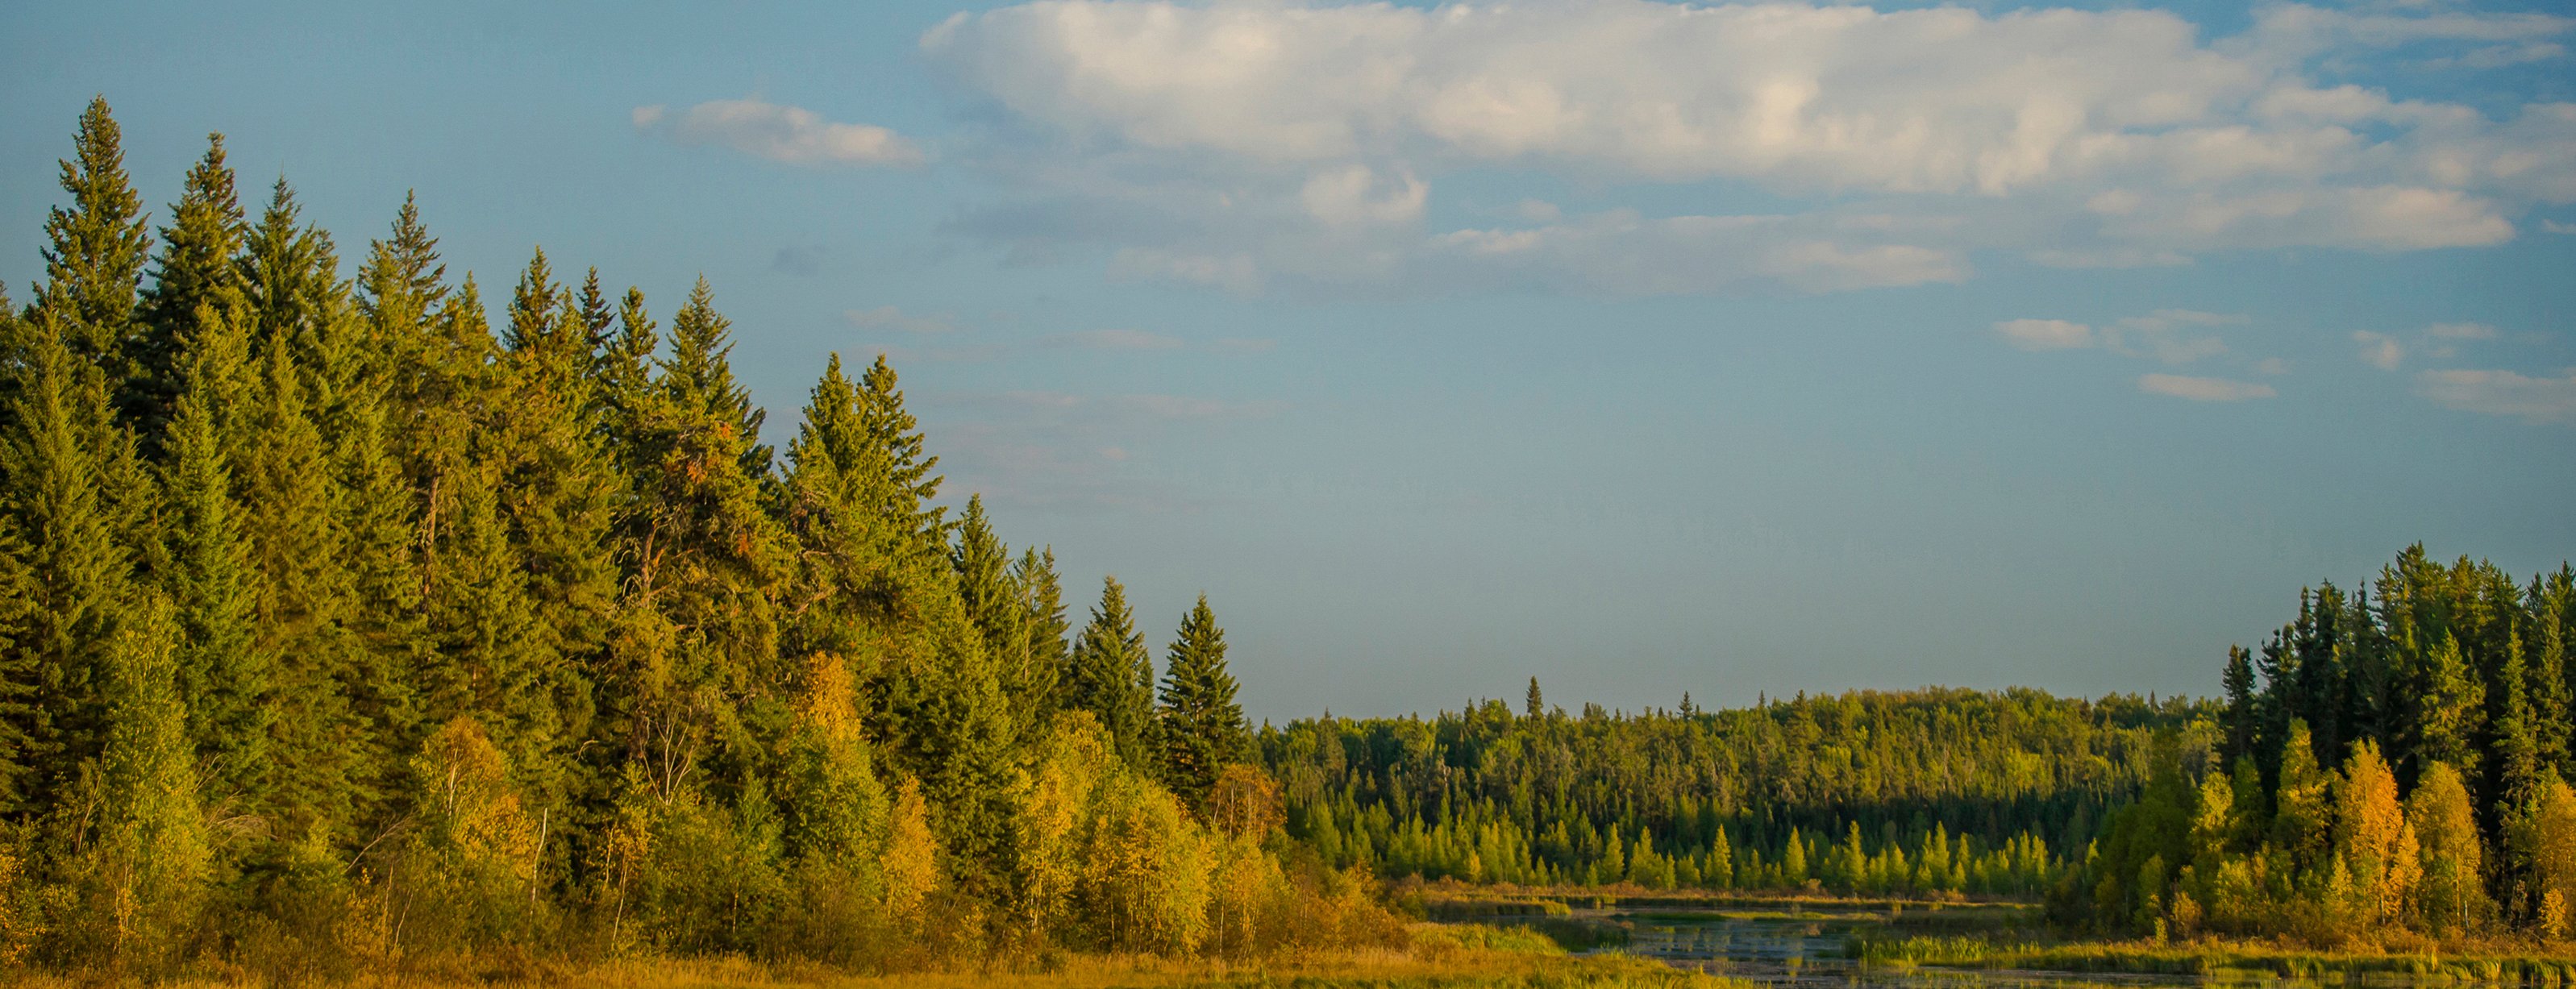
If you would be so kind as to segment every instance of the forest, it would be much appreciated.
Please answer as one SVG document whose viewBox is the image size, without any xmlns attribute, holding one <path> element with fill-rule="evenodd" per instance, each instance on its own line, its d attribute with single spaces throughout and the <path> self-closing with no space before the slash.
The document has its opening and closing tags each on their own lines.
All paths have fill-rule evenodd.
<svg viewBox="0 0 2576 989">
<path fill-rule="evenodd" d="M 2490 565 L 2404 553 L 2364 593 L 2319 586 L 2260 651 L 2230 653 L 2217 701 L 1930 689 L 1620 712 L 1491 700 L 1434 716 L 1247 723 L 1211 602 L 1190 602 L 1159 649 L 1115 578 L 1068 606 L 1051 549 L 1007 545 L 978 497 L 951 513 L 933 450 L 887 361 L 823 367 L 791 429 L 774 434 L 727 362 L 734 331 L 704 280 L 667 314 L 535 253 L 493 310 L 472 274 L 449 276 L 418 204 L 407 198 L 346 274 L 335 238 L 304 220 L 286 180 L 246 207 L 218 134 L 157 219 L 125 170 L 117 123 L 102 99 L 81 114 L 28 302 L 0 304 L 0 962 L 55 971 L 344 973 L 453 955 L 745 956 L 881 972 L 1082 952 L 1241 960 L 1403 941 L 1388 882 L 2044 900 L 2063 930 L 2106 936 L 2277 935 L 2337 944 L 2357 937 L 2566 936 L 2576 885 L 2570 570 L 2519 582 Z"/>
</svg>

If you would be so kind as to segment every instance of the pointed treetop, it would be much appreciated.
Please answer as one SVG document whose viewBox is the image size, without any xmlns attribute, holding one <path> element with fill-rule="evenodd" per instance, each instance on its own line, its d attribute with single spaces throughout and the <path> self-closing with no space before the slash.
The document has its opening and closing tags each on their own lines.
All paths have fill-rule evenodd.
<svg viewBox="0 0 2576 989">
<path fill-rule="evenodd" d="M 77 128 L 74 159 L 60 161 L 60 183 L 72 202 L 50 209 L 45 226 L 48 244 L 41 250 L 48 280 L 39 298 L 65 321 L 65 339 L 77 355 L 103 365 L 115 363 L 135 312 L 137 287 L 148 255 L 149 237 L 139 198 L 124 168 L 120 131 L 103 96 L 89 103 Z"/>
<path fill-rule="evenodd" d="M 415 194 L 408 191 L 387 239 L 371 241 L 369 259 L 360 272 L 361 311 L 382 330 L 423 321 L 445 301 L 448 294 L 436 241 L 421 223 Z"/>
</svg>

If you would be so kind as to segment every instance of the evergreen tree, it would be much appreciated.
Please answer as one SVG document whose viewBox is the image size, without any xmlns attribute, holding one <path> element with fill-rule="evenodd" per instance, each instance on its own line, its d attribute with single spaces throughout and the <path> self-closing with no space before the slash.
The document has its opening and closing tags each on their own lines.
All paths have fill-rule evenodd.
<svg viewBox="0 0 2576 989">
<path fill-rule="evenodd" d="M 132 376 L 127 352 L 134 332 L 138 285 L 148 256 L 149 237 L 139 195 L 133 190 L 123 163 L 120 131 L 103 96 L 89 102 L 77 128 L 74 159 L 59 162 L 61 188 L 72 197 L 69 205 L 51 208 L 44 228 L 48 243 L 41 251 L 48 279 L 37 304 L 54 312 L 60 342 L 72 355 L 101 369 L 114 388 Z"/>
<path fill-rule="evenodd" d="M 1012 580 L 1021 589 L 1029 675 L 1016 697 L 1028 710 L 1027 724 L 1042 725 L 1053 718 L 1069 660 L 1068 625 L 1053 550 L 1029 547 L 1014 566 Z"/>
<path fill-rule="evenodd" d="M 2250 652 L 2231 645 L 2222 680 L 2226 702 L 2226 733 L 2223 757 L 2228 763 L 2255 753 L 2259 723 L 2255 703 L 2255 676 Z"/>
<path fill-rule="evenodd" d="M 1222 767 L 1250 757 L 1250 733 L 1236 696 L 1237 684 L 1226 668 L 1224 637 L 1202 593 L 1194 607 L 1185 614 L 1176 640 L 1169 647 L 1160 699 L 1159 726 L 1164 759 L 1164 778 L 1176 795 L 1202 809 Z"/>
<path fill-rule="evenodd" d="M 279 702 L 271 761 L 274 824 L 290 835 L 318 826 L 354 842 L 360 817 L 370 812 L 377 794 L 367 787 L 369 731 L 350 705 L 347 686 L 362 673 L 361 657 L 343 621 L 353 600 L 345 531 L 334 507 L 339 495 L 326 441 L 312 417 L 306 387 L 283 326 L 273 326 L 262 353 L 246 423 L 242 461 L 235 473 L 258 586 L 256 650 L 277 658 L 272 684 Z"/>
<path fill-rule="evenodd" d="M 96 369 L 75 352 L 53 307 L 38 307 L 32 341 L 17 372 L 22 381 L 6 420 L 5 445 L 0 445 L 0 478 L 6 478 L 5 505 L 23 562 L 24 618 L 9 652 L 22 669 L 12 672 L 13 690 L 24 698 L 7 733 L 25 745 L 0 788 L 12 811 L 44 808 L 97 755 L 105 730 L 101 683 L 108 651 L 122 625 L 131 571 L 130 555 L 118 539 L 106 487 L 109 473 L 96 451 L 111 431 L 105 383 Z"/>
<path fill-rule="evenodd" d="M 1046 673 L 1031 654 L 1028 606 L 1025 589 L 1015 579 L 1007 546 L 993 532 L 978 495 L 971 496 L 957 527 L 957 542 L 950 555 L 961 603 L 979 631 L 998 680 L 998 687 L 1027 728 L 1036 724 L 1031 718 L 1040 712 L 1036 700 Z"/>
<path fill-rule="evenodd" d="M 1153 696 L 1139 686 L 1152 683 L 1152 662 L 1141 635 L 1137 630 L 1121 584 L 1113 577 L 1105 578 L 1100 601 L 1073 647 L 1063 690 L 1063 709 L 1089 711 L 1109 736 L 1113 749 L 1132 767 L 1143 769 L 1154 764 L 1148 753 Z"/>
<path fill-rule="evenodd" d="M 188 376 L 186 351 L 198 327 L 198 307 L 222 302 L 237 285 L 233 260 L 243 241 L 244 218 L 235 187 L 235 175 L 226 163 L 222 134 L 210 134 L 208 152 L 187 174 L 181 199 L 171 207 L 172 224 L 160 230 L 163 248 L 156 262 L 151 285 L 142 295 L 140 328 L 128 353 L 132 371 L 119 398 L 128 422 L 136 426 L 147 459 L 158 459 L 163 443 L 161 437 Z"/>
<path fill-rule="evenodd" d="M 166 501 L 162 591 L 174 605 L 177 639 L 176 688 L 187 717 L 186 730 L 210 797 L 259 803 L 264 797 L 268 742 L 276 714 L 270 686 L 272 659 L 256 646 L 255 577 L 241 513 L 234 500 L 232 464 L 238 456 L 239 417 L 250 386 L 244 368 L 248 314 L 238 292 L 225 287 L 200 304 L 181 371 L 184 388 L 174 404 L 161 474 Z"/>
</svg>

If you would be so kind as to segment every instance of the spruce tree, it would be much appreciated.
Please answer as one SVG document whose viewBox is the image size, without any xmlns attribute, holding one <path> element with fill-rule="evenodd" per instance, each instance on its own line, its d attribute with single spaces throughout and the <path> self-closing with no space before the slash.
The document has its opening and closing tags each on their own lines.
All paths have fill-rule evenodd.
<svg viewBox="0 0 2576 989">
<path fill-rule="evenodd" d="M 1068 628 L 1061 587 L 1052 549 L 1027 548 L 1013 568 L 1012 581 L 1021 589 L 1029 678 L 1021 684 L 1016 703 L 1026 706 L 1028 724 L 1045 724 L 1054 714 L 1069 656 L 1067 639 Z"/>
<path fill-rule="evenodd" d="M 0 447 L 0 478 L 6 478 L 5 509 L 22 553 L 25 609 L 10 654 L 26 667 L 13 672 L 12 692 L 23 697 L 7 734 L 23 740 L 24 748 L 0 789 L 13 811 L 48 807 L 98 752 L 105 729 L 101 681 L 108 651 L 122 624 L 132 565 L 130 554 L 117 537 L 115 517 L 105 487 L 109 475 L 97 450 L 111 431 L 103 376 L 72 349 L 62 318 L 50 307 L 40 307 L 31 317 L 35 325 Z"/>
<path fill-rule="evenodd" d="M 166 503 L 162 537 L 168 562 L 158 583 L 175 608 L 177 691 L 186 712 L 188 735 L 210 797 L 259 803 L 264 794 L 275 699 L 271 690 L 271 659 L 255 642 L 255 577 L 240 509 L 235 505 L 232 463 L 249 382 L 245 378 L 247 311 L 237 291 L 222 287 L 199 305 L 181 376 L 184 388 L 175 401 L 161 474 Z"/>
<path fill-rule="evenodd" d="M 1159 755 L 1148 750 L 1152 712 L 1152 662 L 1124 594 L 1124 587 L 1113 577 L 1104 578 L 1102 596 L 1073 647 L 1062 690 L 1062 709 L 1090 711 L 1110 738 L 1114 749 L 1132 768 L 1147 769 L 1159 762 Z"/>
<path fill-rule="evenodd" d="M 2255 677 L 2250 653 L 2241 647 L 2231 646 L 2222 679 L 2226 702 L 2226 716 L 2223 759 L 2230 763 L 2239 758 L 2254 754 L 2259 726 L 2255 693 Z"/>
<path fill-rule="evenodd" d="M 171 207 L 172 224 L 161 229 L 162 252 L 157 257 L 151 286 L 142 294 L 140 327 L 129 353 L 131 370 L 119 403 L 136 430 L 147 459 L 158 460 L 164 445 L 162 435 L 188 377 L 186 350 L 199 325 L 199 306 L 221 303 L 238 282 L 233 262 L 244 238 L 244 219 L 221 134 L 210 134 L 208 152 L 187 174 L 180 200 Z"/>
<path fill-rule="evenodd" d="M 44 228 L 48 244 L 41 251 L 48 279 L 38 304 L 55 312 L 62 344 L 74 356 L 104 370 L 113 388 L 130 378 L 127 349 L 134 332 L 138 285 L 148 257 L 149 237 L 140 199 L 124 170 L 120 131 L 103 96 L 90 101 L 79 122 L 73 159 L 60 161 L 60 183 L 72 202 L 51 209 Z"/>
<path fill-rule="evenodd" d="M 344 623 L 352 599 L 347 534 L 334 507 L 340 496 L 327 442 L 313 419 L 304 379 L 283 326 L 273 326 L 261 356 L 241 463 L 235 473 L 260 589 L 257 649 L 278 658 L 273 683 L 279 701 L 272 760 L 275 823 L 288 835 L 321 826 L 354 841 L 359 818 L 371 810 L 376 794 L 366 787 L 369 732 L 349 703 L 348 684 L 358 676 L 362 655 Z"/>
<path fill-rule="evenodd" d="M 929 506 L 944 478 L 930 473 L 939 460 L 928 453 L 916 419 L 905 408 L 896 373 L 881 353 L 862 377 L 859 393 L 862 421 L 873 449 L 885 459 L 881 475 L 875 478 L 874 501 L 888 523 L 918 552 L 935 553 L 945 546 L 945 508 Z"/>
<path fill-rule="evenodd" d="M 542 252 L 537 252 L 513 295 L 505 350 L 483 432 L 502 479 L 501 504 L 535 621 L 524 651 L 500 657 L 478 719 L 543 803 L 563 792 L 564 757 L 588 728 L 592 693 L 583 671 L 599 662 L 610 638 L 620 574 L 612 537 L 625 486 L 594 417 L 591 332 L 569 293 L 556 284 Z"/>
<path fill-rule="evenodd" d="M 996 671 L 997 685 L 1014 709 L 1025 718 L 1037 713 L 1033 702 L 1044 673 L 1030 656 L 1027 606 L 1024 589 L 1015 581 L 1008 547 L 994 534 L 979 495 L 973 495 L 957 525 L 957 541 L 950 555 L 960 601 L 981 635 L 989 661 Z"/>
<path fill-rule="evenodd" d="M 1226 665 L 1224 637 L 1203 594 L 1185 615 L 1175 641 L 1169 646 L 1158 715 L 1164 766 L 1163 778 L 1177 795 L 1202 809 L 1223 766 L 1250 758 L 1250 733 L 1236 696 L 1237 686 Z"/>
</svg>

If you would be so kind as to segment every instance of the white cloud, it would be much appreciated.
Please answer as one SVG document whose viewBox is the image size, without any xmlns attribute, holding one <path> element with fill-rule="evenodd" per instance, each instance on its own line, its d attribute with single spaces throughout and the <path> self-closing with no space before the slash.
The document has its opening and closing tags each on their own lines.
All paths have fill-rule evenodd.
<svg viewBox="0 0 2576 989">
<path fill-rule="evenodd" d="M 2558 16 L 2335 11 L 2284 3 L 2263 8 L 2250 31 L 2209 41 L 2195 24 L 2162 10 L 1896 8 L 1790 2 L 1694 5 L 1653 0 L 1537 0 L 1409 6 L 1294 0 L 1192 4 L 1154 0 L 1045 0 L 952 17 L 920 39 L 925 56 L 1000 109 L 979 167 L 1030 196 L 956 225 L 1034 259 L 1078 243 L 1107 246 L 1117 275 L 1193 281 L 1248 295 L 1281 286 L 1446 291 L 1508 283 L 1607 293 L 1719 292 L 1767 284 L 1811 292 L 1961 279 L 1969 250 L 2000 249 L 2058 268 L 2180 265 L 2205 252 L 2311 246 L 2397 251 L 2492 245 L 2514 237 L 2513 217 L 2537 204 L 2576 202 L 2576 104 L 2534 104 L 2494 117 L 2469 106 L 2392 98 L 2381 88 L 2316 82 L 2310 69 L 2394 51 L 2473 62 L 2537 56 L 2576 23 Z M 1745 184 L 1804 205 L 1787 217 L 1648 216 L 1614 207 L 1575 217 L 1539 199 L 1522 204 L 1519 228 L 1424 230 L 1443 173 L 1541 171 L 1596 188 L 1626 182 Z M 1701 244 L 1701 232 L 1750 221 L 1778 228 L 1754 246 Z M 1901 230 L 1838 225 L 1863 217 L 1900 215 L 1916 224 Z"/>
<path fill-rule="evenodd" d="M 2530 377 L 2508 370 L 2429 370 L 2417 375 L 2418 393 L 2451 409 L 2494 415 L 2519 417 L 2535 424 L 2576 421 L 2576 368 L 2556 377 Z"/>
<path fill-rule="evenodd" d="M 2576 223 L 2562 223 L 2552 220 L 2541 220 L 2541 228 L 2546 232 L 2554 234 L 2576 234 Z"/>
<path fill-rule="evenodd" d="M 2142 392 L 2204 402 L 2231 402 L 2276 397 L 2276 391 L 2268 385 L 2217 378 L 2150 373 L 2138 378 L 2138 387 Z"/>
<path fill-rule="evenodd" d="M 843 313 L 844 320 L 852 326 L 864 329 L 888 329 L 917 334 L 938 334 L 954 332 L 959 328 L 952 318 L 944 315 L 930 316 L 907 314 L 892 305 L 865 310 L 848 310 Z"/>
<path fill-rule="evenodd" d="M 2094 345 L 2096 339 L 2088 325 L 2062 320 L 2020 319 L 1995 323 L 1994 330 L 2005 337 L 2008 342 L 2019 349 L 2037 351 L 2086 348 Z"/>
<path fill-rule="evenodd" d="M 1182 339 L 1133 329 L 1106 329 L 1059 334 L 1039 339 L 1038 346 L 1060 348 L 1137 351 L 1178 349 L 1186 345 Z"/>
<path fill-rule="evenodd" d="M 2284 359 L 2277 357 L 2270 357 L 2260 360 L 2255 366 L 2257 373 L 2269 376 L 2277 376 L 2287 374 L 2290 366 Z"/>
<path fill-rule="evenodd" d="M 2396 371 L 2403 363 L 2406 349 L 2398 339 L 2390 335 L 2367 331 L 2354 331 L 2351 338 L 2361 346 L 2361 357 L 2364 362 L 2385 371 Z"/>
<path fill-rule="evenodd" d="M 639 107 L 631 115 L 637 129 L 662 131 L 669 140 L 685 146 L 718 145 L 761 158 L 796 165 L 906 166 L 921 164 L 926 158 L 916 145 L 890 129 L 871 125 L 828 122 L 810 110 L 751 99 L 710 101 L 696 105 L 672 118 L 662 105 Z"/>
</svg>

